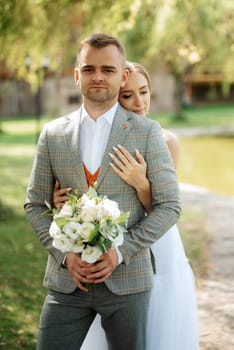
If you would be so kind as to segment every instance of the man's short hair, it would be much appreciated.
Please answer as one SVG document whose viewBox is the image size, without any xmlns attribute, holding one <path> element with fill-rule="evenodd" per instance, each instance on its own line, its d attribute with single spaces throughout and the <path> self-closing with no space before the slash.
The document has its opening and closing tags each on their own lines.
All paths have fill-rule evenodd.
<svg viewBox="0 0 234 350">
<path fill-rule="evenodd" d="M 103 33 L 95 33 L 84 39 L 80 42 L 77 58 L 78 59 L 80 53 L 83 47 L 87 44 L 95 48 L 103 48 L 107 46 L 112 45 L 116 46 L 120 53 L 123 55 L 125 61 L 125 50 L 124 46 L 120 43 L 118 39 L 110 35 Z"/>
</svg>

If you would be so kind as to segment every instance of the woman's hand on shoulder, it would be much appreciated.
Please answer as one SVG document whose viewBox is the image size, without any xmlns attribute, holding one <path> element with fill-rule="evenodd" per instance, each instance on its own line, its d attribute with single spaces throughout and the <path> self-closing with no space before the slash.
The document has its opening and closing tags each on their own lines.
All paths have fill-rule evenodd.
<svg viewBox="0 0 234 350">
<path fill-rule="evenodd" d="M 122 146 L 117 146 L 119 147 L 114 149 L 115 154 L 110 154 L 112 159 L 113 163 L 110 163 L 114 172 L 122 178 L 126 183 L 135 188 L 138 197 L 143 206 L 147 212 L 150 212 L 152 208 L 152 202 L 151 189 L 149 181 L 146 176 L 147 165 L 143 157 L 139 151 L 135 150 L 136 159 Z"/>
<path fill-rule="evenodd" d="M 119 145 L 118 148 L 114 148 L 114 154 L 110 153 L 112 161 L 110 164 L 115 173 L 121 177 L 125 182 L 132 186 L 137 190 L 147 181 L 148 182 L 146 175 L 147 165 L 143 157 L 137 149 L 135 152 L 136 159 L 122 146 Z"/>
</svg>

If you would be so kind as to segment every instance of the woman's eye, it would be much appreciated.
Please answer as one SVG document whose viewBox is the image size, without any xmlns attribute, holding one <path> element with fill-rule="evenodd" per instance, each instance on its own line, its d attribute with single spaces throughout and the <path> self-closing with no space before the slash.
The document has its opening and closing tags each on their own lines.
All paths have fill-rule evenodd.
<svg viewBox="0 0 234 350">
<path fill-rule="evenodd" d="M 130 95 L 122 95 L 121 97 L 124 99 L 128 99 L 132 96 Z"/>
</svg>

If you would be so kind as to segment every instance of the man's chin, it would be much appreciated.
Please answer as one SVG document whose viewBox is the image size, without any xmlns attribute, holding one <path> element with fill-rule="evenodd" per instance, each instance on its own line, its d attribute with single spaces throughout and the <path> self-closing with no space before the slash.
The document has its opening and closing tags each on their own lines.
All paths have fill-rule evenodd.
<svg viewBox="0 0 234 350">
<path fill-rule="evenodd" d="M 116 96 L 107 95 L 109 94 L 98 92 L 100 93 L 91 94 L 87 94 L 87 98 L 91 101 L 93 102 L 100 103 L 106 102 L 114 99 L 115 97 Z"/>
</svg>

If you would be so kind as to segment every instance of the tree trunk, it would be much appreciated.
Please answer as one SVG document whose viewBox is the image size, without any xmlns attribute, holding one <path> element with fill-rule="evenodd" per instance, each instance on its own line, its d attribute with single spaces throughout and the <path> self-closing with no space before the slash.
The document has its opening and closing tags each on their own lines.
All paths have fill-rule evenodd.
<svg viewBox="0 0 234 350">
<path fill-rule="evenodd" d="M 186 120 L 186 118 L 183 111 L 183 84 L 181 75 L 176 75 L 174 76 L 175 80 L 175 103 L 174 120 L 177 121 L 182 121 Z"/>
</svg>

